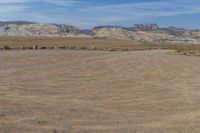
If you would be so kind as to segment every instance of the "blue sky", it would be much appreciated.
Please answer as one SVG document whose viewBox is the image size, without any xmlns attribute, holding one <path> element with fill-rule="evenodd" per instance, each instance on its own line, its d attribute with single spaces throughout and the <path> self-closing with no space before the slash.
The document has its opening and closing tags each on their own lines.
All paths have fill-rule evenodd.
<svg viewBox="0 0 200 133">
<path fill-rule="evenodd" d="M 157 23 L 164 27 L 173 25 L 174 26 L 189 28 L 200 28 L 200 0 L 0 0 L 0 21 L 11 21 L 15 20 L 31 21 L 45 23 L 60 23 L 72 25 L 76 26 L 80 28 L 90 28 L 97 25 L 112 25 L 131 26 L 136 23 Z"/>
</svg>

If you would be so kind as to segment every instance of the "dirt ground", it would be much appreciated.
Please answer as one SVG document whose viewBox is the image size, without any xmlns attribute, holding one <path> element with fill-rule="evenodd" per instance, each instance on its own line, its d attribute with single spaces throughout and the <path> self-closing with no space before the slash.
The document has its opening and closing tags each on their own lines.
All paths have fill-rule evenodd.
<svg viewBox="0 0 200 133">
<path fill-rule="evenodd" d="M 88 51 L 51 50 L 14 50 L 10 51 L 0 51 L 0 133 L 200 133 L 200 57 L 176 55 L 169 54 L 169 51 L 144 51 L 122 52 Z"/>
</svg>

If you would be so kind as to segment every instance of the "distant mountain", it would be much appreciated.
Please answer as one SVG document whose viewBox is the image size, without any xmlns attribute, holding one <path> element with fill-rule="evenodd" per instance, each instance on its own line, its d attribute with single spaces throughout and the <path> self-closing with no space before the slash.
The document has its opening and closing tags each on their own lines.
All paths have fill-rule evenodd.
<svg viewBox="0 0 200 133">
<path fill-rule="evenodd" d="M 11 24 L 22 25 L 33 24 L 37 24 L 35 22 L 23 21 L 6 21 L 4 22 L 0 21 L 0 25 L 2 26 L 3 25 L 7 25 Z"/>
<path fill-rule="evenodd" d="M 191 30 L 180 28 L 172 27 L 161 28 L 156 24 L 135 24 L 135 25 L 131 27 L 113 26 L 99 26 L 95 27 L 92 29 L 85 29 L 87 30 L 76 28 L 78 27 L 62 24 L 46 24 L 48 23 L 43 24 L 39 23 L 24 21 L 15 21 L 1 22 L 0 20 L 0 36 L 47 36 L 52 37 L 56 36 L 67 37 L 95 37 L 100 38 L 115 39 L 119 39 L 133 41 L 155 42 L 162 43 L 173 43 L 196 44 L 200 44 L 200 30 L 196 29 L 195 30 Z"/>
<path fill-rule="evenodd" d="M 152 31 L 160 29 L 158 25 L 156 24 L 135 24 L 134 27 L 129 28 L 134 31 Z"/>
</svg>

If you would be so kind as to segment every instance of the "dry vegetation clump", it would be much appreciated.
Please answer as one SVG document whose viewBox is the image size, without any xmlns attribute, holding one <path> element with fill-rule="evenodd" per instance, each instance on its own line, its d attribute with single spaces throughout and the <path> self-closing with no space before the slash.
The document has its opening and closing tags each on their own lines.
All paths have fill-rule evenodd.
<svg viewBox="0 0 200 133">
<path fill-rule="evenodd" d="M 181 45 L 183 46 L 178 46 L 174 48 L 176 50 L 176 54 L 182 55 L 193 56 L 200 56 L 200 45 Z"/>
<path fill-rule="evenodd" d="M 13 49 L 9 46 L 7 44 L 5 47 L 4 45 L 2 49 L 7 50 Z"/>
<path fill-rule="evenodd" d="M 193 51 L 191 50 L 184 50 L 180 51 L 182 50 L 177 50 L 177 54 L 181 55 L 194 56 L 200 56 L 200 51 L 198 50 Z"/>
</svg>

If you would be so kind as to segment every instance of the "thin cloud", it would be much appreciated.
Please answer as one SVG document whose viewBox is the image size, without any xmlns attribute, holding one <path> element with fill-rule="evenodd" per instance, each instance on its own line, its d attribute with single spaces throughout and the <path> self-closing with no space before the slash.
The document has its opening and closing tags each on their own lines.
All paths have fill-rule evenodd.
<svg viewBox="0 0 200 133">
<path fill-rule="evenodd" d="M 151 2 L 135 3 L 121 4 L 109 5 L 103 6 L 89 7 L 81 10 L 84 12 L 88 14 L 95 13 L 97 13 L 99 20 L 101 20 L 109 22 L 129 20 L 141 18 L 150 17 L 155 17 L 174 16 L 184 14 L 189 14 L 200 13 L 200 7 L 199 9 L 200 3 L 200 2 L 196 0 L 191 1 L 181 0 L 174 1 L 165 1 Z M 114 19 L 109 19 L 112 18 Z"/>
<path fill-rule="evenodd" d="M 26 2 L 26 0 L 1 0 L 0 3 L 1 4 L 11 4 L 22 3 Z"/>
<path fill-rule="evenodd" d="M 74 0 L 55 0 L 57 1 L 53 0 L 42 0 L 44 1 L 40 1 L 42 2 L 51 4 L 61 6 L 72 6 L 83 3 L 83 2 L 78 1 Z"/>
<path fill-rule="evenodd" d="M 30 7 L 35 6 L 33 5 L 38 3 L 39 3 L 39 2 L 44 4 L 44 3 L 53 5 L 56 7 L 52 10 L 56 10 L 57 6 L 62 6 L 66 7 L 75 5 L 76 4 L 80 4 L 80 2 L 75 0 L 55 0 L 57 1 L 51 0 L 0 0 L 0 13 L 16 13 L 16 16 L 20 11 L 20 13 L 27 12 L 25 13 L 29 12 L 31 16 L 31 14 L 35 11 L 30 10 L 29 11 Z M 43 11 L 41 9 L 41 15 Z M 7 14 L 8 16 L 10 15 L 8 14 Z"/>
<path fill-rule="evenodd" d="M 167 17 L 171 16 L 175 16 L 187 14 L 187 15 L 192 14 L 196 14 L 200 13 L 200 0 L 171 0 L 165 1 L 143 2 L 132 2 L 125 4 L 118 4 L 102 5 L 98 6 L 89 2 L 82 2 L 82 0 L 0 0 L 0 19 L 5 17 L 9 19 L 16 18 L 23 20 L 23 18 L 28 19 L 32 21 L 44 22 L 48 22 L 53 23 L 51 22 L 59 23 L 74 24 L 80 27 L 90 27 L 95 25 L 112 24 L 117 24 L 122 22 L 147 19 L 148 18 Z M 50 8 L 45 8 L 46 5 L 49 5 Z M 26 18 L 21 16 L 28 16 Z M 40 2 L 39 7 L 37 6 Z"/>
<path fill-rule="evenodd" d="M 83 3 L 76 0 L 55 0 L 57 1 L 53 0 L 1 0 L 0 3 L 1 4 L 24 4 L 35 3 L 39 2 L 51 4 L 63 6 L 69 6 L 80 3 Z"/>
</svg>

